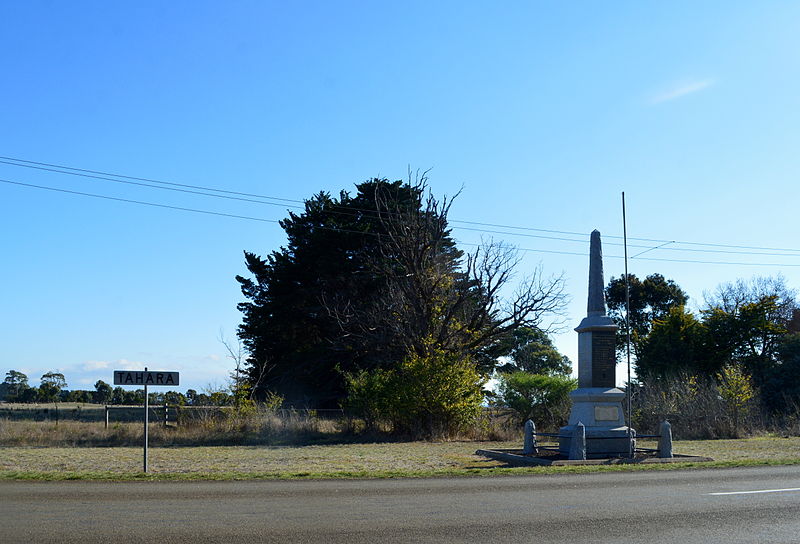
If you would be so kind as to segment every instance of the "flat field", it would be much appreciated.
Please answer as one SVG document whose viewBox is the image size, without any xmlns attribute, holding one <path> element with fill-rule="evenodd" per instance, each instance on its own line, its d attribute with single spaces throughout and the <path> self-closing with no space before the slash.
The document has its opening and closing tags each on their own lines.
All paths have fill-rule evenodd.
<svg viewBox="0 0 800 544">
<path fill-rule="evenodd" d="M 674 441 L 675 453 L 714 458 L 712 463 L 639 464 L 566 467 L 512 467 L 474 454 L 477 449 L 520 448 L 522 432 L 515 427 L 500 428 L 497 419 L 469 440 L 432 442 L 396 441 L 386 436 L 366 437 L 353 430 L 352 422 L 314 417 L 279 417 L 273 414 L 256 413 L 248 416 L 199 418 L 180 426 L 150 425 L 149 474 L 142 474 L 142 423 L 113 422 L 106 429 L 103 422 L 80 420 L 91 408 L 61 405 L 60 415 L 69 414 L 74 418 L 35 420 L 29 416 L 43 414 L 44 407 L 28 407 L 27 417 L 0 417 L 0 479 L 101 479 L 120 480 L 143 479 L 198 479 L 424 477 L 434 476 L 641 470 L 660 470 L 698 466 L 743 466 L 765 464 L 800 464 L 800 437 L 764 437 L 734 440 Z M 656 445 L 642 440 L 639 446 L 652 447 Z"/>
<path fill-rule="evenodd" d="M 142 447 L 0 447 L 0 479 L 204 479 L 418 477 L 515 473 L 540 473 L 683 468 L 717 466 L 744 466 L 778 464 L 800 464 L 800 437 L 787 438 L 756 438 L 739 440 L 675 441 L 675 453 L 709 456 L 716 460 L 711 463 L 682 463 L 670 465 L 628 465 L 569 467 L 513 467 L 475 455 L 475 450 L 520 447 L 518 442 L 431 442 L 363 443 L 279 447 L 263 446 L 171 447 L 151 448 L 149 459 L 150 475 L 142 475 Z"/>
</svg>

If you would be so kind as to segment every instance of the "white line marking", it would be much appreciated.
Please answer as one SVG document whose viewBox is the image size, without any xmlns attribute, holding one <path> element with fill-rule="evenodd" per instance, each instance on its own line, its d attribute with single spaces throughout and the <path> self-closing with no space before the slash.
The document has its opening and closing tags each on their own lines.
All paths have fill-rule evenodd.
<svg viewBox="0 0 800 544">
<path fill-rule="evenodd" d="M 756 494 L 770 493 L 789 492 L 793 492 L 800 491 L 800 488 L 786 488 L 784 489 L 777 489 L 759 490 L 745 491 L 723 492 L 719 492 L 709 493 L 709 495 L 717 496 L 724 495 L 733 495 Z"/>
</svg>

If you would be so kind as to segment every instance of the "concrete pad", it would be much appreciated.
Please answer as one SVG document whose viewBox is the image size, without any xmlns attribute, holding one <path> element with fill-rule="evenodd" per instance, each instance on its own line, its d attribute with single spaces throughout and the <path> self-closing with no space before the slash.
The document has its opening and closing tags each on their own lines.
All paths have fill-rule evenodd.
<svg viewBox="0 0 800 544">
<path fill-rule="evenodd" d="M 523 454 L 521 449 L 488 450 L 478 449 L 475 454 L 518 466 L 559 466 L 592 465 L 633 464 L 660 464 L 690 462 L 706 462 L 713 461 L 713 458 L 675 454 L 672 458 L 662 458 L 642 456 L 633 459 L 621 458 L 613 458 L 578 460 L 570 460 L 561 458 L 555 455 L 550 457 L 539 457 Z"/>
</svg>

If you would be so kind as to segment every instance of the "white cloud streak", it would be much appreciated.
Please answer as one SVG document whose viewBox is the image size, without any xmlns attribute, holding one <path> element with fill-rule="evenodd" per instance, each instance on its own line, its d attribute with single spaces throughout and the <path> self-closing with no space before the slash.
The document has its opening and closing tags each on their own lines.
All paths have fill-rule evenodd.
<svg viewBox="0 0 800 544">
<path fill-rule="evenodd" d="M 650 104 L 654 105 L 678 99 L 686 96 L 706 89 L 714 85 L 716 81 L 713 79 L 705 79 L 679 83 L 674 85 L 670 88 L 654 96 L 650 100 Z"/>
</svg>

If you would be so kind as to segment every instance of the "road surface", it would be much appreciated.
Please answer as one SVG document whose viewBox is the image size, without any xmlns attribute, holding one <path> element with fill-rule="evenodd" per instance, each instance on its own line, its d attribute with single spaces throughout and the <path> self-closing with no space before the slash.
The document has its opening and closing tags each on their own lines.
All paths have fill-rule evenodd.
<svg viewBox="0 0 800 544">
<path fill-rule="evenodd" d="M 0 482 L 0 539 L 3 543 L 30 542 L 167 542 L 342 542 L 353 543 L 416 542 L 511 542 L 562 543 L 568 542 L 727 543 L 800 542 L 800 467 L 765 467 L 757 468 L 538 476 L 452 478 L 410 480 L 193 482 Z"/>
</svg>

